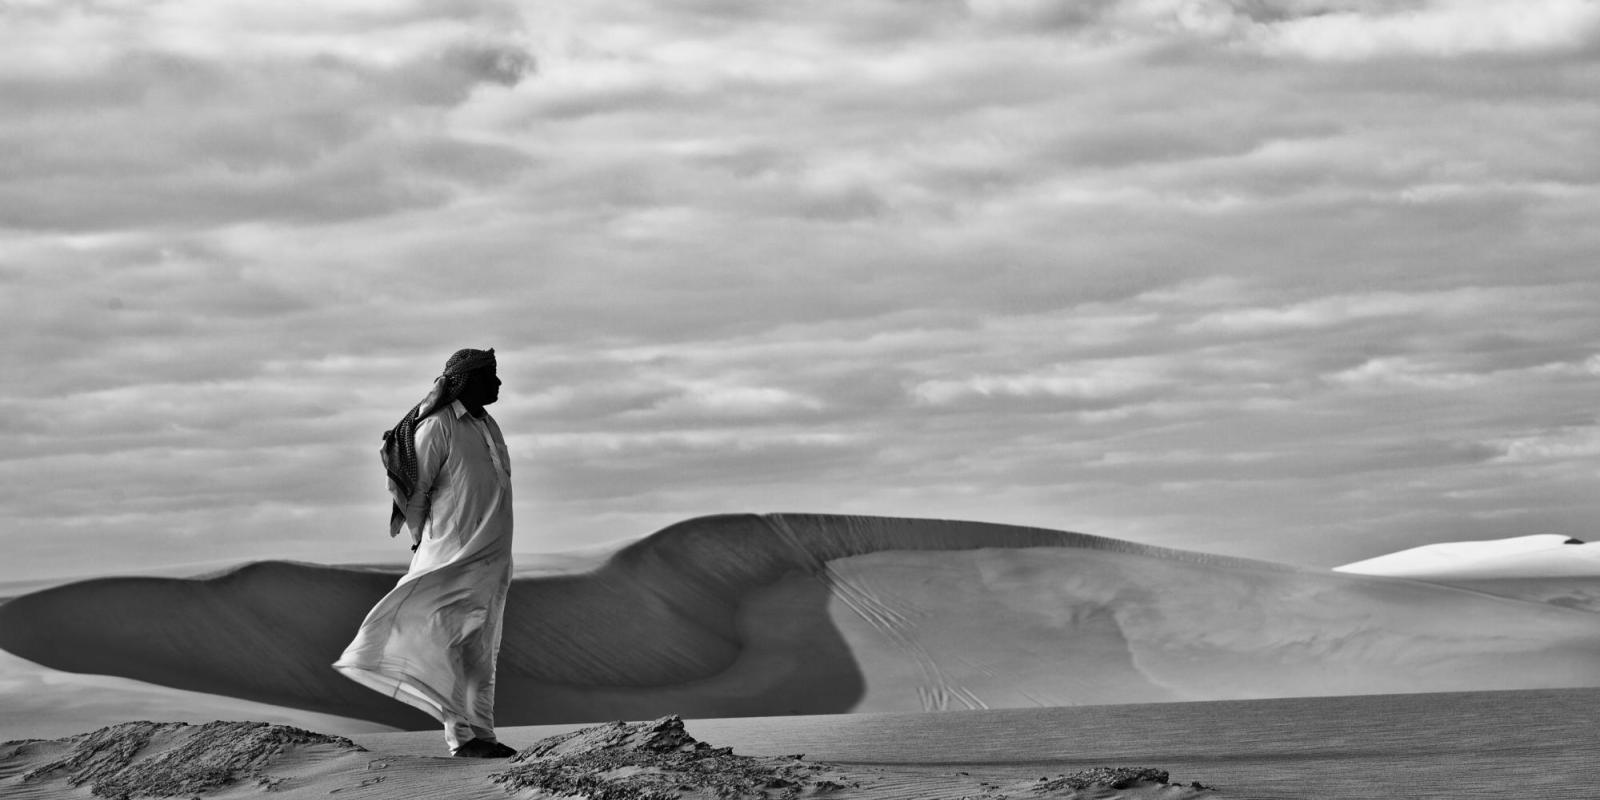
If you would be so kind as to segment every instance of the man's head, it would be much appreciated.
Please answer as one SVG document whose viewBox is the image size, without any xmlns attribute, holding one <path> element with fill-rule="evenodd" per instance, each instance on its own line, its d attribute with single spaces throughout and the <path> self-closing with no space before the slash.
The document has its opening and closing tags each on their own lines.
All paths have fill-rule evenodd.
<svg viewBox="0 0 1600 800">
<path fill-rule="evenodd" d="M 501 382 L 497 376 L 495 367 L 493 365 L 470 372 L 457 399 L 469 408 L 481 408 L 497 401 Z"/>
<path fill-rule="evenodd" d="M 494 352 L 492 348 L 488 350 L 462 349 L 452 355 L 446 364 L 443 377 L 449 384 L 450 394 L 470 409 L 477 410 L 496 401 L 501 383 L 496 374 L 496 361 Z"/>
</svg>

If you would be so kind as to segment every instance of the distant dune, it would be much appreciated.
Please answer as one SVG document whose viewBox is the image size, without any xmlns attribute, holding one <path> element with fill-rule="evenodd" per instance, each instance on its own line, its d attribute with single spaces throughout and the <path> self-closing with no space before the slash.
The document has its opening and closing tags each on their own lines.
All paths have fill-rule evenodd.
<svg viewBox="0 0 1600 800">
<path fill-rule="evenodd" d="M 1413 581 L 1316 571 L 1139 545 L 1081 534 L 982 523 L 819 515 L 720 515 L 682 522 L 622 549 L 598 566 L 578 572 L 517 578 L 510 597 L 499 678 L 498 718 L 505 725 L 655 718 L 673 713 L 699 718 L 1435 691 L 1600 686 L 1600 614 Z M 55 669 L 112 675 L 416 729 L 434 727 L 432 719 L 343 678 L 330 668 L 369 608 L 397 579 L 392 572 L 265 561 L 203 579 L 107 578 L 47 589 L 0 604 L 0 648 Z"/>
<path fill-rule="evenodd" d="M 1554 534 L 1540 534 L 1492 540 L 1438 543 L 1412 548 L 1336 567 L 1339 572 L 1432 580 L 1532 578 L 1564 576 L 1577 577 L 1600 577 L 1600 545 L 1590 544 L 1575 538 Z"/>
<path fill-rule="evenodd" d="M 1561 535 L 1541 534 L 1494 540 L 1438 543 L 1392 553 L 1334 568 L 1337 572 L 1405 578 L 1452 586 L 1504 597 L 1532 601 L 1600 613 L 1600 545 Z"/>
</svg>

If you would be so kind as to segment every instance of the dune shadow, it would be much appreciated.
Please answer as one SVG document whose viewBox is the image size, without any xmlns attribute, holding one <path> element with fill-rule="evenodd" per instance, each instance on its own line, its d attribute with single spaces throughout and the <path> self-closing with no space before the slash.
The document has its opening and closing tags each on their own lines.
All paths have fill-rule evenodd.
<svg viewBox="0 0 1600 800">
<path fill-rule="evenodd" d="M 434 723 L 427 715 L 348 681 L 327 667 L 345 647 L 367 608 L 391 588 L 399 574 L 282 562 L 259 562 L 207 579 L 105 578 L 64 585 L 16 598 L 0 607 L 0 648 L 45 666 L 69 672 L 110 675 L 171 687 L 363 719 L 404 728 L 431 727 Z"/>
<path fill-rule="evenodd" d="M 633 544 L 590 573 L 516 579 L 509 595 L 497 686 L 497 723 L 509 725 L 648 718 L 672 712 L 692 716 L 740 716 L 849 711 L 861 694 L 862 679 L 851 653 L 828 617 L 829 591 L 818 556 L 776 540 L 762 516 L 738 515 L 690 520 Z M 395 585 L 399 572 L 262 561 L 205 579 L 107 578 L 75 583 L 17 597 L 0 607 L 0 648 L 55 670 L 110 675 L 413 729 L 430 729 L 437 724 L 419 711 L 349 681 L 329 666 L 348 644 L 368 610 Z"/>
<path fill-rule="evenodd" d="M 508 600 L 497 684 L 497 723 L 511 725 L 653 719 L 670 714 L 701 718 L 1307 695 L 1588 686 L 1600 682 L 1600 615 L 1564 605 L 1567 595 L 1526 602 L 1446 586 L 1318 571 L 1153 547 L 1076 533 L 976 522 L 807 514 L 739 514 L 689 519 L 632 544 L 589 571 L 514 579 Z M 344 678 L 331 668 L 372 606 L 395 585 L 400 572 L 265 561 L 201 579 L 107 578 L 47 589 L 0 604 L 0 648 L 53 669 L 115 676 L 412 729 L 436 726 L 425 714 Z"/>
</svg>

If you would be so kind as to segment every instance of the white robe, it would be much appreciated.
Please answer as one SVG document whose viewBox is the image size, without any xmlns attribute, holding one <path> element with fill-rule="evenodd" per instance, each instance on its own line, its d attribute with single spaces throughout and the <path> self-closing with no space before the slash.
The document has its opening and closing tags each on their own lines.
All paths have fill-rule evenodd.
<svg viewBox="0 0 1600 800">
<path fill-rule="evenodd" d="M 371 610 L 351 643 L 333 667 L 349 678 L 429 713 L 444 724 L 447 744 L 452 750 L 473 737 L 494 742 L 494 679 L 506 597 L 511 576 L 512 502 L 508 451 L 498 425 L 488 414 L 474 419 L 458 400 L 419 422 L 415 435 L 418 469 L 417 487 L 405 509 L 406 524 L 419 544 L 408 571 L 395 588 Z"/>
</svg>

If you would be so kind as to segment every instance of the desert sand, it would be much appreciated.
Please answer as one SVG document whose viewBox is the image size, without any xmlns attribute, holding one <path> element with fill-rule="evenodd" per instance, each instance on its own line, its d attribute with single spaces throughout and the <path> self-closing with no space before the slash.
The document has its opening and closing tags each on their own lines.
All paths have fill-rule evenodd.
<svg viewBox="0 0 1600 800">
<path fill-rule="evenodd" d="M 534 754 L 540 741 L 593 723 L 684 716 L 690 733 L 710 743 L 684 756 L 734 788 L 780 797 L 929 798 L 1263 798 L 1581 796 L 1599 722 L 1600 634 L 1588 546 L 1538 537 L 1401 554 L 1332 572 L 1164 549 L 1081 534 L 971 522 L 786 514 L 691 519 L 620 549 L 524 560 L 513 587 L 501 662 L 499 715 L 503 740 Z M 151 785 L 187 797 L 546 797 L 574 790 L 571 775 L 654 780 L 664 767 L 578 760 L 568 766 L 447 759 L 433 720 L 342 678 L 329 667 L 371 604 L 397 580 L 395 568 L 259 562 L 196 577 L 101 578 L 31 591 L 0 603 L 0 641 L 10 662 L 35 671 L 7 701 L 9 735 L 30 723 L 74 727 L 0 746 L 0 797 L 130 796 Z M 1087 785 L 1076 775 L 1102 766 L 1170 773 L 1171 780 Z M 649 786 L 586 787 L 590 796 L 647 797 Z M 156 720 L 101 719 L 113 707 Z"/>
<path fill-rule="evenodd" d="M 722 515 L 685 521 L 632 544 L 599 563 L 583 559 L 517 579 L 512 589 L 500 667 L 498 713 L 502 726 L 649 719 L 671 714 L 692 718 L 1036 707 L 1331 695 L 1600 686 L 1600 616 L 1586 610 L 1414 580 L 1339 573 L 1150 547 L 1082 534 L 971 522 L 816 515 Z M 397 579 L 393 570 L 263 561 L 202 579 L 106 578 L 34 592 L 0 605 L 0 648 L 56 670 L 103 674 L 417 730 L 435 725 L 419 712 L 348 681 L 329 668 L 368 609 Z"/>
<path fill-rule="evenodd" d="M 1600 689 L 1451 693 L 944 712 L 689 720 L 684 732 L 708 744 L 689 764 L 715 767 L 671 784 L 764 791 L 769 798 L 822 797 L 871 800 L 985 798 L 1227 798 L 1231 800 L 1331 800 L 1403 797 L 1412 800 L 1519 797 L 1578 800 L 1593 797 L 1592 755 L 1600 746 Z M 255 723 L 222 722 L 201 726 L 128 722 L 84 737 L 0 744 L 0 796 L 23 798 L 85 797 L 159 788 L 185 798 L 440 798 L 444 800 L 551 797 L 533 789 L 583 783 L 594 797 L 638 798 L 621 790 L 635 776 L 650 780 L 685 763 L 626 763 L 628 754 L 572 747 L 576 744 L 627 744 L 616 723 L 594 726 L 586 737 L 565 738 L 582 725 L 503 728 L 500 734 L 528 757 L 516 762 L 442 758 L 437 732 L 363 734 L 348 739 Z M 1167 772 L 1169 781 L 1076 789 L 1070 779 L 1101 767 Z M 668 737 L 669 750 L 682 752 L 683 739 Z"/>
<path fill-rule="evenodd" d="M 1600 544 L 1554 534 L 1541 534 L 1486 541 L 1439 543 L 1410 549 L 1336 567 L 1336 572 L 1403 578 L 1473 590 L 1487 594 L 1595 612 L 1600 612 Z"/>
<path fill-rule="evenodd" d="M 1098 767 L 1035 777 L 1004 771 L 908 765 L 869 765 L 819 762 L 798 754 L 751 756 L 696 740 L 675 715 L 650 722 L 601 724 L 541 739 L 508 760 L 449 759 L 371 750 L 348 739 L 289 727 L 250 722 L 177 723 L 129 722 L 61 740 L 9 742 L 0 746 L 0 786 L 9 798 L 42 798 L 81 794 L 112 798 L 185 796 L 360 797 L 426 797 L 453 800 L 508 797 L 587 797 L 593 800 L 699 800 L 920 797 L 940 800 L 965 797 L 1108 798 L 1181 800 L 1215 794 L 1201 783 L 1175 784 L 1165 770 L 1133 767 Z"/>
</svg>

